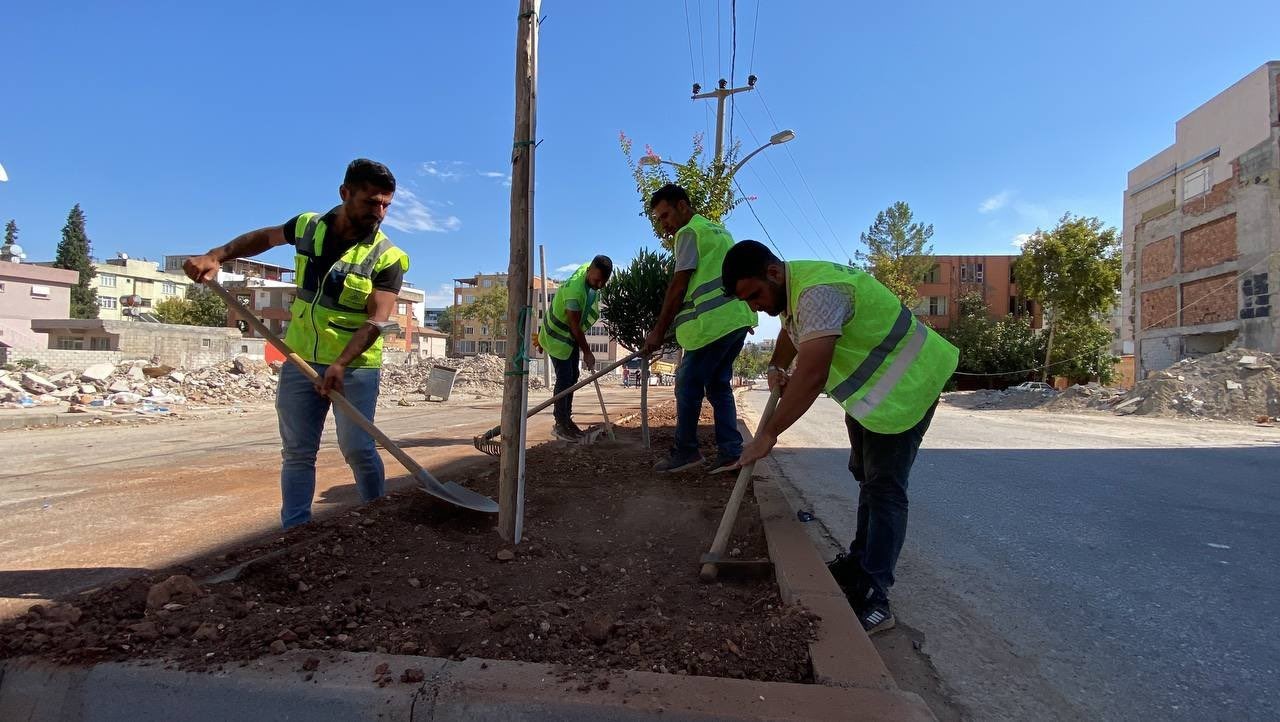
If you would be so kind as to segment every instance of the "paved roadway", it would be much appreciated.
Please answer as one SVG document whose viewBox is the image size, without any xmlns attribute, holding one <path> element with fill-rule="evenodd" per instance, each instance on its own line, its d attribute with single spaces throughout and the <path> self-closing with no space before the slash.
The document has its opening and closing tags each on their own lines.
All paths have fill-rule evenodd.
<svg viewBox="0 0 1280 722">
<path fill-rule="evenodd" d="M 911 521 L 893 598 L 899 620 L 925 634 L 924 646 L 953 698 L 977 719 L 1275 719 L 1280 709 L 1280 430 L 1216 423 L 1022 411 L 965 410 L 940 405 L 911 480 Z M 846 468 L 848 445 L 838 405 L 820 398 L 814 409 L 783 437 L 776 456 L 794 501 L 819 516 L 810 531 L 834 553 L 836 539 L 846 544 L 853 532 L 856 488 Z M 765 392 L 748 395 L 747 408 L 763 409 Z"/>
</svg>

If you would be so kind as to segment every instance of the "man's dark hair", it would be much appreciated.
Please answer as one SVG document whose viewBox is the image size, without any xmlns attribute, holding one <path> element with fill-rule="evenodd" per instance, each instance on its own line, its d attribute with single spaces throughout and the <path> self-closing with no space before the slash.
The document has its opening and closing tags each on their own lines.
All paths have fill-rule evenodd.
<svg viewBox="0 0 1280 722">
<path fill-rule="evenodd" d="M 667 184 L 656 191 L 651 195 L 648 208 L 652 212 L 656 205 L 664 201 L 668 203 L 673 207 L 680 201 L 690 202 L 689 197 L 685 189 L 676 184 Z"/>
<path fill-rule="evenodd" d="M 381 190 L 394 192 L 396 188 L 396 180 L 388 167 L 381 163 L 363 158 L 354 159 L 348 166 L 344 178 L 343 185 L 353 189 L 366 186 L 371 186 Z"/>
<path fill-rule="evenodd" d="M 597 255 L 591 260 L 591 265 L 601 270 L 604 274 L 606 280 L 611 276 L 613 268 L 612 260 L 607 255 Z"/>
<path fill-rule="evenodd" d="M 727 253 L 722 264 L 722 278 L 725 295 L 734 296 L 737 284 L 740 280 L 748 278 L 762 279 L 766 277 L 768 265 L 783 263 L 767 246 L 755 240 L 742 240 L 734 245 Z"/>
</svg>

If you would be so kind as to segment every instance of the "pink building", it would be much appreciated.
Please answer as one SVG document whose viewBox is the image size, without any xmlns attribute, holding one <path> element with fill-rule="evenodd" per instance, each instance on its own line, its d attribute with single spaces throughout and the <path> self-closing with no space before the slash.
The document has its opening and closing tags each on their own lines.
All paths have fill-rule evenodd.
<svg viewBox="0 0 1280 722">
<path fill-rule="evenodd" d="M 32 319 L 66 318 L 70 312 L 70 290 L 78 281 L 77 271 L 7 261 L 0 263 L 0 345 L 10 350 L 33 349 L 48 348 L 48 334 L 32 332 L 30 323 Z"/>
</svg>

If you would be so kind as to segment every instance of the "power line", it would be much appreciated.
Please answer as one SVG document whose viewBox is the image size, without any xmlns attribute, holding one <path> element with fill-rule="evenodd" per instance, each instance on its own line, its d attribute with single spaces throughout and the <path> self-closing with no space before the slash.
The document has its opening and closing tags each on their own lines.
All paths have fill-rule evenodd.
<svg viewBox="0 0 1280 722">
<path fill-rule="evenodd" d="M 696 67 L 694 61 L 691 34 L 691 27 L 688 9 L 688 0 L 684 0 L 684 11 L 686 23 L 686 30 L 691 68 L 691 83 L 697 83 Z"/>
<path fill-rule="evenodd" d="M 778 254 L 779 258 L 785 261 L 785 257 L 774 241 L 755 210 L 749 196 L 744 193 L 736 177 L 733 182 L 739 194 L 746 203 L 751 213 L 764 233 L 770 244 Z"/>
<path fill-rule="evenodd" d="M 814 233 L 815 237 L 824 248 L 833 261 L 840 262 L 838 255 L 831 250 L 814 224 L 807 213 L 795 197 L 768 155 L 764 155 L 765 160 L 773 171 L 783 189 L 795 204 L 801 215 Z M 760 143 L 748 121 L 743 117 L 744 125 L 755 143 Z M 815 255 L 820 255 L 814 250 Z M 799 228 L 795 229 L 799 234 Z"/>
<path fill-rule="evenodd" d="M 721 9 L 720 0 L 715 0 L 716 4 L 716 14 L 717 56 L 716 60 L 717 66 L 717 78 L 722 77 L 722 57 L 721 34 L 722 23 L 720 9 Z"/>
<path fill-rule="evenodd" d="M 827 228 L 837 248 L 841 246 L 838 234 L 827 217 L 811 188 L 804 173 L 795 158 L 790 148 L 784 145 L 784 150 L 790 159 L 798 174 L 810 198 Z M 757 88 L 757 92 L 776 133 L 780 129 L 766 102 L 764 97 Z M 848 258 L 853 258 L 853 253 Z"/>
<path fill-rule="evenodd" d="M 736 0 L 731 0 L 731 56 L 730 87 L 736 87 Z M 729 146 L 732 147 L 734 134 L 733 132 L 734 114 L 736 107 L 736 96 L 730 96 L 729 137 Z"/>
<path fill-rule="evenodd" d="M 803 233 L 778 201 L 775 194 L 770 194 L 770 198 L 779 212 L 787 222 L 793 229 L 797 238 L 803 242 L 813 255 L 814 258 L 821 258 L 821 255 L 808 240 L 807 236 Z M 762 187 L 765 185 L 759 174 L 753 169 L 748 169 L 756 180 Z"/>
<path fill-rule="evenodd" d="M 698 0 L 698 9 L 700 40 L 700 57 L 702 65 L 702 76 L 705 80 L 707 74 L 705 56 L 706 51 L 705 44 L 705 32 L 703 24 L 702 9 L 702 0 Z"/>
<path fill-rule="evenodd" d="M 753 73 L 754 69 L 754 57 L 756 46 L 756 36 L 758 32 L 759 22 L 758 23 L 760 4 L 760 0 L 757 0 L 754 20 L 753 24 L 752 45 L 749 64 L 749 73 Z"/>
</svg>

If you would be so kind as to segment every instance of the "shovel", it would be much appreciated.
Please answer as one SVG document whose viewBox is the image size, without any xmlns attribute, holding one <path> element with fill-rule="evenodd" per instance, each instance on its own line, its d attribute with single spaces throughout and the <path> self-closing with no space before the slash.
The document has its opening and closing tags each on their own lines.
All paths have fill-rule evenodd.
<svg viewBox="0 0 1280 722">
<path fill-rule="evenodd" d="M 713 582 L 721 572 L 743 577 L 762 576 L 772 569 L 772 563 L 767 560 L 724 560 L 724 553 L 755 465 L 753 462 L 740 470 L 709 552 L 702 557 L 701 562 L 700 579 L 704 582 Z M 773 413 L 779 398 L 779 393 L 775 390 L 771 394 L 761 416 L 756 432 L 757 437 L 768 422 Z"/>
<path fill-rule="evenodd" d="M 332 390 L 327 394 L 336 407 L 354 421 L 399 461 L 421 485 L 428 494 L 457 506 L 485 513 L 497 513 L 500 509 L 496 502 L 455 482 L 441 483 L 406 453 L 357 409 L 339 392 Z M 310 365 L 295 353 L 254 315 L 232 296 L 215 280 L 205 280 L 205 284 L 260 334 L 314 382 L 320 382 L 320 376 Z"/>
</svg>

